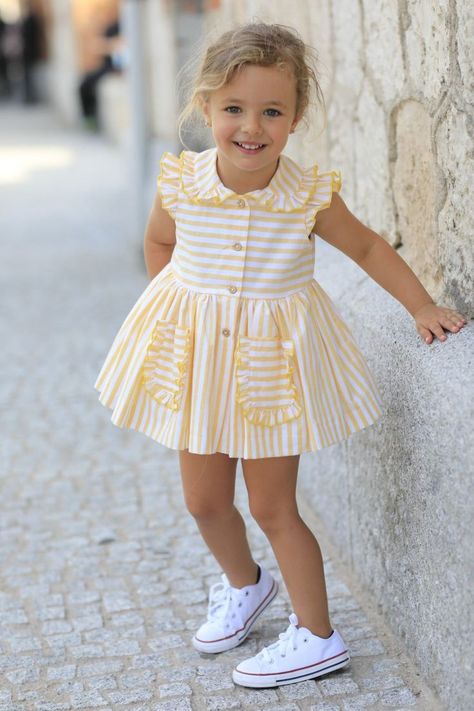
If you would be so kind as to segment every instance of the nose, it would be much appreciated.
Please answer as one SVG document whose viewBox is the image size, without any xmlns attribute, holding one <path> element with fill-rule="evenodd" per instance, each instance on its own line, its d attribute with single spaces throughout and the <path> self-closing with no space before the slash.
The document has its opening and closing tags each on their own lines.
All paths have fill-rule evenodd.
<svg viewBox="0 0 474 711">
<path fill-rule="evenodd" d="M 250 136 L 259 135 L 262 131 L 260 120 L 260 116 L 251 113 L 247 113 L 244 118 L 244 121 L 242 127 L 242 131 Z"/>
</svg>

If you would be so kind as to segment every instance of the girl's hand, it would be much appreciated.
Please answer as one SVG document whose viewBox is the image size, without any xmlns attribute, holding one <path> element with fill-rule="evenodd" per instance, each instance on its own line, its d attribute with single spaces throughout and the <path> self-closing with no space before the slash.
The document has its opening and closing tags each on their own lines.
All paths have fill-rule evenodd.
<svg viewBox="0 0 474 711">
<path fill-rule="evenodd" d="M 420 308 L 413 316 L 416 323 L 416 328 L 423 340 L 429 344 L 433 339 L 433 334 L 443 341 L 447 338 L 444 332 L 443 327 L 453 332 L 458 332 L 468 321 L 458 312 L 448 308 L 438 306 L 433 303 L 429 303 Z"/>
</svg>

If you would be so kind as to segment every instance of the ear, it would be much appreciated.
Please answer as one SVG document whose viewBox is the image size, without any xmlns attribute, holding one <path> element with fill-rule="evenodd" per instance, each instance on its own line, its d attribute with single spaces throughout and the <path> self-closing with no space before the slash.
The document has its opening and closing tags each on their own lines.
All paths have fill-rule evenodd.
<svg viewBox="0 0 474 711">
<path fill-rule="evenodd" d="M 200 97 L 200 107 L 207 127 L 211 125 L 210 107 L 209 103 L 204 97 Z"/>
<path fill-rule="evenodd" d="M 290 133 L 294 133 L 295 130 L 299 122 L 301 117 L 296 115 L 291 125 L 290 132 Z"/>
</svg>

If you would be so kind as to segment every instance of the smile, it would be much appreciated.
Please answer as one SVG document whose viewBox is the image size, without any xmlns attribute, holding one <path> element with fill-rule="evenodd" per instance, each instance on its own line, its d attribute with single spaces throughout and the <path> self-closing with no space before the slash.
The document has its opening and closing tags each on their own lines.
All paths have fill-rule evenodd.
<svg viewBox="0 0 474 711">
<path fill-rule="evenodd" d="M 238 146 L 240 149 L 246 152 L 257 152 L 261 150 L 265 147 L 265 144 L 250 144 L 246 143 L 234 142 L 234 145 Z"/>
</svg>

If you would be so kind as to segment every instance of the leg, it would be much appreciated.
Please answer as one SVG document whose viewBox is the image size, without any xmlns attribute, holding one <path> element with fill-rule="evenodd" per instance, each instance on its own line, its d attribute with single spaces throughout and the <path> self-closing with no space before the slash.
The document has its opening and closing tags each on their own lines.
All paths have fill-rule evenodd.
<svg viewBox="0 0 474 711">
<path fill-rule="evenodd" d="M 234 504 L 236 466 L 238 460 L 222 453 L 217 453 L 210 455 L 202 455 L 191 453 L 187 450 L 180 450 L 179 455 L 182 481 L 185 500 L 188 510 L 195 519 L 199 530 L 210 550 L 226 574 L 232 586 L 239 588 L 256 583 L 258 568 L 252 557 L 247 540 L 244 521 Z"/>
<path fill-rule="evenodd" d="M 82 111 L 84 118 L 92 118 L 97 119 L 97 85 L 99 81 L 109 70 L 100 67 L 99 69 L 86 73 L 81 80 L 79 87 L 79 94 Z"/>
<path fill-rule="evenodd" d="M 24 103 L 29 104 L 36 103 L 36 93 L 34 83 L 34 63 L 29 61 L 24 61 L 23 66 L 23 99 Z"/>
<path fill-rule="evenodd" d="M 242 460 L 243 472 L 249 496 L 249 504 L 252 515 L 268 538 L 276 557 L 300 626 L 308 628 L 313 634 L 323 637 L 328 637 L 332 631 L 330 623 L 322 557 L 319 545 L 316 539 L 299 515 L 296 499 L 296 485 L 299 460 L 299 455 L 293 456 Z"/>
<path fill-rule="evenodd" d="M 84 118 L 94 117 L 96 112 L 95 82 L 90 73 L 84 76 L 81 81 L 79 87 L 79 94 L 82 112 Z"/>
</svg>

